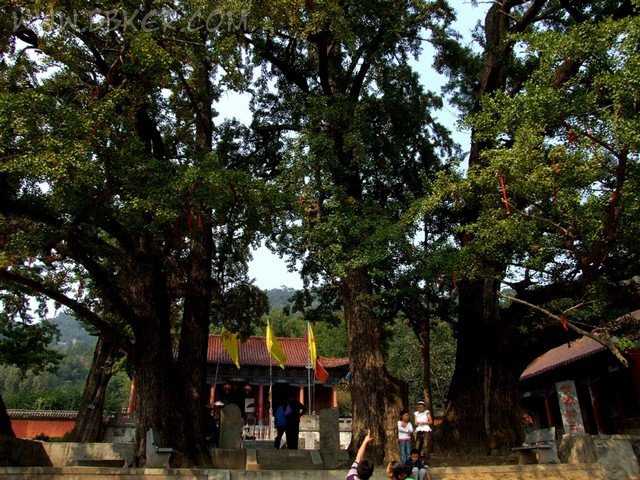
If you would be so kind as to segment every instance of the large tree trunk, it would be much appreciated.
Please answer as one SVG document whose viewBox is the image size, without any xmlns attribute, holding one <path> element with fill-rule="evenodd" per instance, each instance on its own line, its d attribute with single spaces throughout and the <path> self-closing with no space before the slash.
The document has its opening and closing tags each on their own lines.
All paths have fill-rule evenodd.
<svg viewBox="0 0 640 480">
<path fill-rule="evenodd" d="M 486 453 L 502 451 L 518 442 L 523 435 L 519 420 L 518 368 L 512 354 L 518 349 L 514 344 L 515 334 L 514 323 L 501 321 L 496 294 L 500 284 L 492 279 L 501 276 L 501 266 L 487 265 L 484 259 L 478 257 L 477 262 L 484 267 L 480 269 L 494 274 L 488 274 L 485 278 L 458 282 L 459 286 L 458 343 L 457 349 L 456 366 L 449 392 L 442 430 L 442 446 L 448 450 L 459 450 Z M 475 90 L 477 106 L 482 97 L 493 92 L 504 90 L 514 42 L 507 36 L 513 31 L 523 31 L 533 22 L 545 2 L 531 2 L 524 13 L 515 20 L 511 10 L 523 2 L 496 2 L 489 9 L 485 19 L 485 46 L 484 67 Z M 490 143 L 479 141 L 473 131 L 469 162 L 470 167 L 483 167 L 482 152 L 491 147 Z M 480 207 L 479 201 L 476 206 L 470 205 L 466 217 L 467 222 L 476 221 Z M 470 238 L 462 238 L 463 247 L 469 242 Z"/>
<path fill-rule="evenodd" d="M 198 222 L 198 228 L 191 243 L 191 252 L 192 262 L 188 280 L 178 358 L 180 375 L 184 385 L 185 405 L 183 422 L 186 436 L 183 443 L 186 450 L 185 457 L 191 460 L 193 465 L 204 467 L 213 467 L 212 460 L 206 444 L 204 433 L 206 401 L 203 395 L 205 389 L 211 296 L 212 234 L 208 216 Z"/>
<path fill-rule="evenodd" d="M 375 441 L 368 446 L 367 457 L 376 463 L 391 461 L 398 458 L 397 421 L 401 410 L 406 407 L 408 392 L 406 384 L 390 376 L 386 369 L 379 326 L 371 310 L 368 298 L 371 293 L 371 282 L 366 272 L 356 268 L 348 273 L 342 284 L 342 288 L 351 372 L 351 391 L 353 420 L 352 427 L 352 441 L 349 448 L 352 453 L 356 452 L 369 428 Z"/>
<path fill-rule="evenodd" d="M 141 339 L 136 342 L 133 361 L 135 370 L 136 396 L 137 411 L 136 416 L 137 425 L 136 436 L 136 458 L 138 464 L 143 465 L 146 461 L 146 432 L 151 428 L 158 432 L 166 446 L 170 446 L 182 452 L 185 448 L 181 441 L 185 438 L 181 425 L 183 404 L 182 385 L 175 373 L 175 366 L 172 356 L 172 350 L 168 326 L 159 321 L 152 323 L 150 320 L 143 330 L 145 339 Z"/>
<path fill-rule="evenodd" d="M 430 411 L 433 419 L 435 419 L 435 414 L 433 408 L 433 403 L 431 387 L 431 360 L 430 349 L 431 345 L 430 334 L 430 317 L 427 312 L 423 317 L 421 334 L 423 342 L 422 356 L 423 360 L 423 397 L 426 405 L 426 409 Z M 426 436 L 426 451 L 430 454 L 433 450 L 433 433 Z"/>
<path fill-rule="evenodd" d="M 114 342 L 107 340 L 100 336 L 96 344 L 91 368 L 86 381 L 82 403 L 70 439 L 75 442 L 97 442 L 101 440 L 102 417 L 106 395 L 106 390 L 113 373 L 112 368 L 117 357 L 118 347 Z"/>
<path fill-rule="evenodd" d="M 204 393 L 206 381 L 208 337 L 212 294 L 212 263 L 213 257 L 212 210 L 205 208 L 196 208 L 198 222 L 194 223 L 190 248 L 190 260 L 178 357 L 178 368 L 184 388 L 184 417 L 181 422 L 184 426 L 184 438 L 181 442 L 185 451 L 184 466 L 213 467 L 212 460 L 206 444 L 204 432 L 206 408 Z M 203 55 L 191 79 L 198 86 L 197 95 L 191 96 L 196 128 L 196 147 L 198 156 L 203 159 L 212 152 L 213 131 L 212 104 L 214 93 L 211 83 L 212 66 L 207 59 L 206 53 L 202 51 Z"/>
<path fill-rule="evenodd" d="M 0 435 L 9 436 L 15 438 L 15 434 L 12 428 L 11 422 L 9 417 L 1 393 L 0 396 Z"/>
<path fill-rule="evenodd" d="M 519 412 L 518 377 L 514 355 L 516 351 L 514 324 L 503 324 L 499 315 L 497 297 L 498 282 L 492 279 L 459 282 L 459 328 L 456 367 L 450 388 L 443 423 L 442 445 L 445 450 L 480 454 L 505 453 L 509 447 L 519 442 L 522 437 Z"/>
<path fill-rule="evenodd" d="M 129 275 L 124 286 L 128 296 L 128 303 L 134 310 L 135 318 L 130 322 L 133 328 L 134 342 L 131 359 L 133 363 L 135 374 L 137 414 L 136 445 L 136 462 L 143 465 L 146 461 L 146 432 L 151 428 L 158 432 L 166 445 L 175 448 L 181 452 L 185 450 L 182 411 L 184 407 L 183 385 L 176 371 L 171 334 L 170 299 L 164 279 L 161 262 L 153 258 L 147 263 L 142 255 L 137 259 L 133 259 L 128 271 Z"/>
</svg>

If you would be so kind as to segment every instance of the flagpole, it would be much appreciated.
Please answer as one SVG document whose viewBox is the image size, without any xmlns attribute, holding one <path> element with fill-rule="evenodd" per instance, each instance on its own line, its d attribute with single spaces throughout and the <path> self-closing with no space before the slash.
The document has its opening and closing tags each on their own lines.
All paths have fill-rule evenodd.
<svg viewBox="0 0 640 480">
<path fill-rule="evenodd" d="M 311 342 L 311 337 L 310 324 L 308 321 L 307 337 L 309 348 L 307 349 L 308 353 L 308 365 L 307 369 L 308 373 L 308 409 L 309 413 L 313 413 L 313 409 L 311 393 L 311 369 L 313 366 L 311 360 L 311 350 L 310 346 Z"/>
<path fill-rule="evenodd" d="M 272 358 L 276 360 L 282 369 L 284 370 L 287 359 L 286 354 L 280 345 L 267 319 L 266 334 L 266 348 L 269 355 L 270 379 L 270 388 L 273 384 L 272 377 Z"/>
<path fill-rule="evenodd" d="M 215 371 L 213 387 L 214 395 L 215 396 L 215 391 L 217 388 L 217 382 L 218 372 L 220 360 L 220 356 L 219 355 L 217 360 L 216 367 L 216 371 Z M 212 398 L 212 403 L 215 402 L 215 398 L 213 400 Z"/>
<path fill-rule="evenodd" d="M 307 387 L 308 392 L 307 397 L 308 395 L 308 410 L 310 414 L 312 412 L 311 397 L 311 383 L 310 370 L 311 372 L 310 366 L 310 362 L 309 362 L 307 367 L 308 377 L 308 389 Z"/>
<path fill-rule="evenodd" d="M 314 372 L 311 376 L 312 382 L 313 380 L 312 389 L 313 407 L 312 413 L 313 412 L 315 415 L 315 387 L 316 389 L 315 382 L 315 369 L 314 367 Z"/>
<path fill-rule="evenodd" d="M 269 356 L 270 360 L 269 361 L 269 381 L 270 379 L 269 388 L 269 439 L 273 439 L 273 431 L 272 427 L 273 417 L 273 396 L 272 385 L 273 387 L 272 380 L 272 366 L 271 357 Z"/>
</svg>

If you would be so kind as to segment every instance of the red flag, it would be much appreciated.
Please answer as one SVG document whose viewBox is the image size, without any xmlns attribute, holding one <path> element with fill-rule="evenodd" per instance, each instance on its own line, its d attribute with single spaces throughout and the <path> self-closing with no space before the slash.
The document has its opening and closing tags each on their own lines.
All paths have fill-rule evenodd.
<svg viewBox="0 0 640 480">
<path fill-rule="evenodd" d="M 328 372 L 325 369 L 320 363 L 318 359 L 316 359 L 315 368 L 315 375 L 318 380 L 322 383 L 325 383 L 329 376 Z"/>
</svg>

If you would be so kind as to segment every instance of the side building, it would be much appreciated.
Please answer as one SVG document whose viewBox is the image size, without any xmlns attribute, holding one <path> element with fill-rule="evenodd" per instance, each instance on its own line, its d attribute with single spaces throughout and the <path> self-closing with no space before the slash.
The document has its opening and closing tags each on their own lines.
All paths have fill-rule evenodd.
<svg viewBox="0 0 640 480">
<path fill-rule="evenodd" d="M 624 354 L 630 366 L 625 367 L 608 348 L 591 338 L 584 336 L 548 351 L 531 362 L 520 377 L 521 406 L 532 423 L 531 428 L 555 427 L 559 438 L 564 434 L 585 435 L 640 434 L 640 347 L 631 348 Z M 640 309 L 616 320 L 613 324 L 627 323 L 628 338 L 637 343 L 636 337 L 640 324 Z"/>
</svg>

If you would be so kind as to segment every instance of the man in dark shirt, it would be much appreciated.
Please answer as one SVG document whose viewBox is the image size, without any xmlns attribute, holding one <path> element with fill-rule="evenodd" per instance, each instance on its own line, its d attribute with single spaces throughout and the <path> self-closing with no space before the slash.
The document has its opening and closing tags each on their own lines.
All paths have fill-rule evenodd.
<svg viewBox="0 0 640 480">
<path fill-rule="evenodd" d="M 274 440 L 274 448 L 279 449 L 281 445 L 282 438 L 285 433 L 287 424 L 287 418 L 285 414 L 285 410 L 287 406 L 287 403 L 284 403 L 277 409 L 274 415 L 274 423 L 277 433 L 277 434 Z"/>
<path fill-rule="evenodd" d="M 287 449 L 298 449 L 298 442 L 300 423 L 300 417 L 306 413 L 307 409 L 304 405 L 294 398 L 290 398 L 285 407 L 285 413 L 287 420 L 286 429 Z"/>
</svg>

